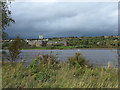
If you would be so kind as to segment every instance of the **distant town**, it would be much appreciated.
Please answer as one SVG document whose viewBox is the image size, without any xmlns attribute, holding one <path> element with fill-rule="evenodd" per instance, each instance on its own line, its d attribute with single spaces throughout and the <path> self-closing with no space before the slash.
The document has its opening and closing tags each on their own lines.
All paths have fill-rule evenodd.
<svg viewBox="0 0 120 90">
<path fill-rule="evenodd" d="M 105 36 L 91 37 L 87 37 L 83 36 L 79 37 L 60 37 L 48 38 L 44 38 L 42 34 L 40 34 L 39 37 L 39 39 L 21 39 L 25 42 L 23 43 L 29 44 L 25 46 L 28 46 L 24 48 L 30 47 L 29 48 L 45 47 L 52 49 L 52 48 L 55 49 L 62 47 L 63 49 L 68 46 L 70 46 L 67 48 L 94 48 L 92 47 L 97 48 L 102 48 L 100 47 L 105 48 L 114 47 L 118 47 L 118 42 L 119 36 L 112 36 L 114 35 L 109 36 Z M 2 40 L 3 42 L 3 48 L 8 48 L 8 44 L 9 44 L 13 41 L 15 40 L 13 39 L 5 39 L 7 40 Z"/>
</svg>

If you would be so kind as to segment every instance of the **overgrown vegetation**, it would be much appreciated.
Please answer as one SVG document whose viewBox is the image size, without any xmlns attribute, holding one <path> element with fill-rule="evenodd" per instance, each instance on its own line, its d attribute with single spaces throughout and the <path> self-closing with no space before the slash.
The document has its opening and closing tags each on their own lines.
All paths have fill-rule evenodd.
<svg viewBox="0 0 120 90">
<path fill-rule="evenodd" d="M 3 88 L 117 88 L 118 86 L 118 76 L 117 69 L 113 67 L 106 68 L 102 67 L 89 67 L 89 65 L 86 60 L 80 53 L 76 53 L 76 55 L 72 57 L 69 57 L 68 61 L 60 63 L 60 62 L 56 60 L 55 56 L 51 55 L 53 54 L 47 55 L 39 55 L 36 60 L 34 60 L 27 66 L 24 65 L 25 61 L 23 61 L 19 63 L 13 62 L 15 63 L 7 63 L 9 62 L 3 63 L 3 73 L 2 71 L 3 77 Z"/>
<path fill-rule="evenodd" d="M 75 56 L 71 57 L 68 58 L 68 63 L 70 63 L 71 68 L 72 66 L 77 67 L 82 67 L 86 65 L 88 65 L 88 61 L 86 61 L 86 59 L 80 54 L 82 53 L 75 53 Z"/>
<path fill-rule="evenodd" d="M 19 54 L 21 53 L 22 47 L 21 39 L 19 37 L 18 35 L 17 38 L 16 37 L 15 41 L 13 41 L 10 45 L 8 49 L 9 51 L 10 56 L 9 54 L 9 59 L 11 62 L 15 62 L 16 61 L 14 60 L 19 58 Z"/>
</svg>

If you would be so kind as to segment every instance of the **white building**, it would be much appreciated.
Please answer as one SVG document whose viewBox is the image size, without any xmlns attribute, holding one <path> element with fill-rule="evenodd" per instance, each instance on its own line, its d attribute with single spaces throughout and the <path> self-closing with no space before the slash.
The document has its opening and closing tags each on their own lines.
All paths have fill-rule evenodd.
<svg viewBox="0 0 120 90">
<path fill-rule="evenodd" d="M 39 36 L 39 39 L 43 39 L 43 35 L 41 33 Z"/>
<path fill-rule="evenodd" d="M 48 39 L 44 39 L 43 41 L 48 41 Z"/>
</svg>

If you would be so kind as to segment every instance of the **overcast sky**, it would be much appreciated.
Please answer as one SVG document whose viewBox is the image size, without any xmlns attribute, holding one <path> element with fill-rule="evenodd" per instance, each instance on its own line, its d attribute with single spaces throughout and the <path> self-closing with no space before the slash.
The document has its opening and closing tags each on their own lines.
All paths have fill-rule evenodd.
<svg viewBox="0 0 120 90">
<path fill-rule="evenodd" d="M 38 38 L 39 33 L 40 34 L 43 34 L 44 38 L 57 37 L 62 37 L 77 36 L 79 37 L 84 35 L 85 36 L 92 36 L 111 35 L 117 35 L 118 33 L 118 5 L 117 1 L 116 3 L 110 2 L 112 3 L 106 2 L 101 3 L 95 2 L 70 2 L 63 2 L 65 3 L 59 2 L 50 3 L 34 2 L 23 2 L 25 3 L 19 2 L 15 2 L 11 5 L 10 9 L 12 12 L 12 17 L 15 19 L 16 23 L 11 25 L 7 30 L 8 35 L 9 33 L 9 38 L 13 38 L 17 36 L 18 35 L 22 38 Z"/>
</svg>

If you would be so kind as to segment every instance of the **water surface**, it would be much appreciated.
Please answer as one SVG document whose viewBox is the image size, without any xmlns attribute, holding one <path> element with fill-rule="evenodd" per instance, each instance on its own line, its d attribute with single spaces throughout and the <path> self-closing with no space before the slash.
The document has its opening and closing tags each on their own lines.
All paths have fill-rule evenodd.
<svg viewBox="0 0 120 90">
<path fill-rule="evenodd" d="M 89 60 L 90 63 L 96 66 L 99 65 L 106 66 L 108 63 L 109 62 L 115 63 L 115 66 L 118 62 L 118 54 L 116 49 L 104 49 L 106 50 L 102 49 L 69 49 L 71 50 L 22 50 L 22 53 L 19 55 L 24 59 L 26 59 L 26 64 L 28 64 L 33 60 L 31 59 L 35 59 L 39 54 L 43 55 L 41 54 L 50 54 L 51 51 L 52 51 L 52 54 L 57 56 L 58 57 L 57 59 L 61 61 L 66 61 L 68 57 L 70 57 L 74 55 L 79 52 L 80 53 L 88 60 Z M 8 52 L 7 49 L 6 52 Z"/>
</svg>

